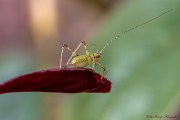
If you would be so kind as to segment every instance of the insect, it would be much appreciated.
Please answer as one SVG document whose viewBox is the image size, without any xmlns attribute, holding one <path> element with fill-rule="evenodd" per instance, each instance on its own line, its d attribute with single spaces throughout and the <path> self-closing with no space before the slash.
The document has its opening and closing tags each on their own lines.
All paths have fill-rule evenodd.
<svg viewBox="0 0 180 120">
<path fill-rule="evenodd" d="M 74 51 L 66 44 L 65 43 L 62 47 L 60 61 L 60 68 L 62 68 L 62 59 L 64 48 L 65 48 L 72 54 L 67 62 L 63 67 L 65 68 L 69 65 L 71 65 L 75 67 L 85 67 L 89 65 L 92 65 L 92 69 L 94 69 L 94 65 L 96 65 L 100 66 L 103 70 L 103 76 L 105 75 L 107 71 L 106 70 L 104 66 L 99 63 L 99 60 L 102 53 L 106 47 L 118 38 L 121 36 L 119 35 L 118 35 L 115 37 L 100 50 L 102 51 L 98 52 L 98 50 L 94 53 L 90 53 L 88 49 L 85 41 L 81 42 Z M 123 32 L 122 33 L 122 34 L 126 34 L 128 32 L 135 30 L 135 29 L 140 27 L 146 24 L 151 22 L 156 19 L 159 18 L 164 15 L 172 11 L 174 9 L 169 9 L 171 10 L 166 11 L 159 15 L 153 18 L 148 20 L 143 23 L 137 25 Z M 83 46 L 85 50 L 85 55 L 79 55 L 76 53 L 77 51 L 81 46 Z"/>
</svg>

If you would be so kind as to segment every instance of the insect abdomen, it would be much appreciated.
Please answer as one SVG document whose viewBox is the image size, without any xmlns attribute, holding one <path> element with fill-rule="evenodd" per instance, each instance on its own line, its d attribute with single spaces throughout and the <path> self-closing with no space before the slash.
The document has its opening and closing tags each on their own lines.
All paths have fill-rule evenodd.
<svg viewBox="0 0 180 120">
<path fill-rule="evenodd" d="M 85 67 L 89 65 L 90 63 L 89 64 L 88 56 L 86 55 L 80 55 L 82 56 L 78 56 L 74 58 L 73 59 L 71 62 L 72 65 L 76 67 Z"/>
</svg>

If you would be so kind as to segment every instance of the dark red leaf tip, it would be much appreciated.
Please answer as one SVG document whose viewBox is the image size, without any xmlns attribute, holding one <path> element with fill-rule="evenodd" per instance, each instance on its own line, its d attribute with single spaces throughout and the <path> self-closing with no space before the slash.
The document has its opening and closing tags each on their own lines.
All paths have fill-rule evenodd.
<svg viewBox="0 0 180 120">
<path fill-rule="evenodd" d="M 2 84 L 0 84 L 0 94 L 14 92 L 51 92 L 70 93 L 78 93 L 82 92 L 99 93 L 103 93 L 110 92 L 111 88 L 111 82 L 104 77 L 103 77 L 99 74 L 95 72 L 91 69 L 85 68 L 67 68 L 65 69 L 52 69 L 39 71 L 28 74 L 27 74 L 13 78 Z"/>
</svg>

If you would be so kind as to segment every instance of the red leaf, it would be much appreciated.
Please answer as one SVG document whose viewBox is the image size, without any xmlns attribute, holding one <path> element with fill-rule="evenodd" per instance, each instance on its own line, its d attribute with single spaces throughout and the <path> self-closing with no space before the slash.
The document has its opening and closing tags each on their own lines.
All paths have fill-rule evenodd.
<svg viewBox="0 0 180 120">
<path fill-rule="evenodd" d="M 0 84 L 0 94 L 12 92 L 52 92 L 71 93 L 89 92 L 92 93 L 103 93 L 110 92 L 111 88 L 111 82 L 105 78 L 98 74 L 93 71 L 93 70 L 85 68 L 67 68 L 65 69 L 54 69 L 39 71 L 28 74 L 23 75 L 12 79 L 2 84 Z"/>
</svg>

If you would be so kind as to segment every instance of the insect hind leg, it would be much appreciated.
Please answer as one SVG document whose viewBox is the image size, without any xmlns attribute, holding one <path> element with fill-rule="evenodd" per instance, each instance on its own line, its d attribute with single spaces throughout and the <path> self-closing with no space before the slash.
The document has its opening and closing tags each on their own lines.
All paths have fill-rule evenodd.
<svg viewBox="0 0 180 120">
<path fill-rule="evenodd" d="M 79 56 L 78 55 L 75 51 L 74 53 L 70 47 L 69 48 L 67 44 L 63 44 L 61 52 L 60 63 L 60 68 L 65 67 L 68 65 L 62 66 L 62 61 L 64 49 L 65 48 L 70 52 L 72 52 L 70 53 L 74 56 L 73 57 Z"/>
<path fill-rule="evenodd" d="M 71 51 L 71 53 L 73 56 L 74 57 L 78 56 L 78 54 L 70 48 L 67 44 L 63 44 L 63 48 L 64 46 L 70 53 Z"/>
<path fill-rule="evenodd" d="M 64 67 L 68 66 L 70 62 L 70 60 L 73 58 L 71 57 L 75 57 L 79 55 L 75 52 L 83 45 L 84 49 L 85 47 L 86 55 L 90 56 L 90 54 L 87 48 L 85 41 L 84 41 L 80 43 L 74 51 L 72 51 L 65 43 L 64 46 L 65 47 L 69 50 L 67 51 L 70 51 L 72 54 L 67 62 Z"/>
<path fill-rule="evenodd" d="M 85 47 L 86 55 L 88 55 L 89 57 L 90 54 L 85 41 L 82 42 L 84 49 Z"/>
<path fill-rule="evenodd" d="M 83 43 L 81 42 L 76 48 L 73 52 L 72 50 L 72 54 L 69 59 L 65 65 L 65 68 L 68 64 L 69 66 L 70 60 L 73 58 L 71 57 L 76 57 L 73 55 L 79 55 L 75 53 L 77 52 L 76 51 L 81 47 Z"/>
<path fill-rule="evenodd" d="M 60 66 L 58 67 L 62 68 L 62 59 L 64 50 L 64 46 L 62 46 L 60 59 Z"/>
</svg>

